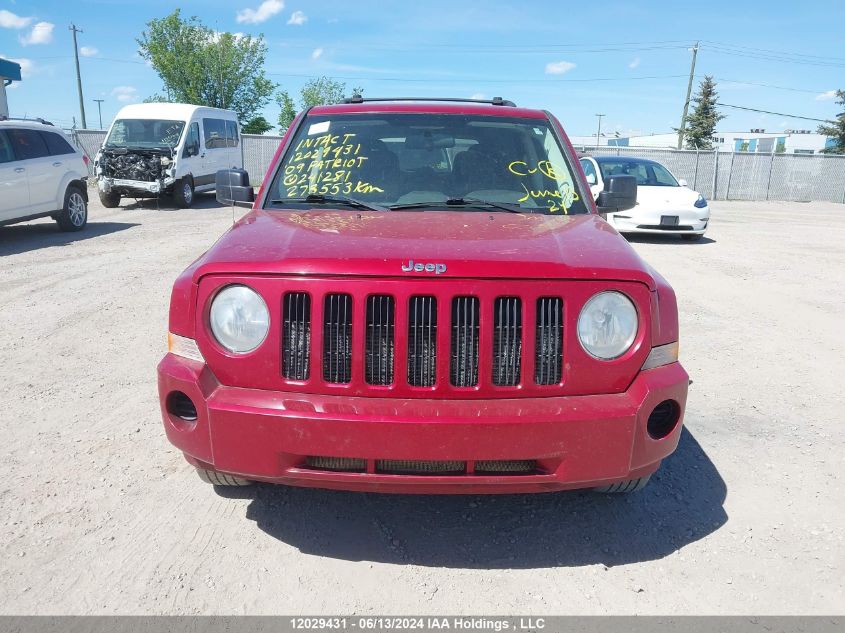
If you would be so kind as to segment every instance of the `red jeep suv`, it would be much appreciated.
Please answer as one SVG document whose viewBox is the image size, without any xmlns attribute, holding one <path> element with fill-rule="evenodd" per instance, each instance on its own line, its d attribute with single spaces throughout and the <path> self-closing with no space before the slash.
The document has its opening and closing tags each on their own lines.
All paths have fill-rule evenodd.
<svg viewBox="0 0 845 633">
<path fill-rule="evenodd" d="M 674 291 L 599 214 L 634 207 L 637 187 L 632 176 L 611 176 L 595 202 L 560 122 L 547 112 L 521 108 L 499 98 L 485 102 L 449 99 L 363 99 L 357 95 L 340 104 L 315 107 L 299 115 L 288 130 L 256 195 L 242 170 L 217 172 L 218 200 L 252 209 L 176 280 L 171 296 L 168 352 L 157 369 L 161 408 L 167 437 L 210 484 L 244 485 L 255 481 L 359 491 L 431 493 L 493 493 L 538 492 L 590 487 L 611 493 L 638 490 L 678 444 L 689 379 L 678 361 L 678 319 Z"/>
</svg>

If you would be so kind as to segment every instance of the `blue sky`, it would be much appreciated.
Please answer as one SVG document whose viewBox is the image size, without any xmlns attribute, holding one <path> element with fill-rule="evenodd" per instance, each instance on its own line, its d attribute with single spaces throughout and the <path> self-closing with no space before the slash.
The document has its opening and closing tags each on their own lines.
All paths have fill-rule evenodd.
<svg viewBox="0 0 845 633">
<path fill-rule="evenodd" d="M 696 75 L 711 74 L 717 78 L 720 99 L 724 103 L 809 117 L 832 118 L 841 110 L 832 100 L 832 90 L 845 87 L 844 1 L 822 0 L 801 3 L 712 0 L 708 2 L 584 2 L 449 1 L 401 2 L 356 0 L 313 2 L 301 0 L 209 0 L 182 3 L 183 15 L 196 15 L 213 29 L 264 35 L 269 46 L 267 76 L 295 95 L 308 78 L 325 74 L 364 88 L 368 96 L 505 96 L 524 106 L 546 108 L 558 116 L 571 135 L 595 134 L 597 112 L 605 115 L 602 130 L 665 132 L 678 125 L 689 71 L 691 43 L 701 39 Z M 67 127 L 79 114 L 69 25 L 73 20 L 85 32 L 78 35 L 88 127 L 97 127 L 97 98 L 103 99 L 103 121 L 106 126 L 120 107 L 161 90 L 157 74 L 138 57 L 135 40 L 148 20 L 166 15 L 176 6 L 172 2 L 107 0 L 88 2 L 0 0 L 0 56 L 23 63 L 25 80 L 8 91 L 12 116 L 41 116 Z M 725 108 L 721 129 L 733 131 L 761 127 L 773 132 L 786 128 L 815 129 L 815 122 Z M 272 103 L 263 114 L 275 124 L 279 108 Z"/>
</svg>

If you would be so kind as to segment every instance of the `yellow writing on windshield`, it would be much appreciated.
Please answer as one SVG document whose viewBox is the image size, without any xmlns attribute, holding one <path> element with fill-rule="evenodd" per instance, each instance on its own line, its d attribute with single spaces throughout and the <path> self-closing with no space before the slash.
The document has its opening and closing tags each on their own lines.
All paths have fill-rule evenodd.
<svg viewBox="0 0 845 633">
<path fill-rule="evenodd" d="M 569 173 L 565 170 L 558 169 L 548 160 L 538 161 L 532 168 L 526 161 L 519 160 L 508 163 L 508 170 L 513 174 L 520 177 L 528 177 L 538 173 L 555 182 L 558 187 L 553 189 L 543 188 L 536 190 L 530 189 L 524 183 L 520 183 L 526 194 L 517 201 L 521 203 L 526 202 L 532 203 L 539 199 L 552 214 L 563 210 L 565 214 L 575 201 L 580 199 L 569 182 L 560 183 Z"/>
<path fill-rule="evenodd" d="M 529 168 L 528 164 L 524 161 L 513 161 L 508 166 L 508 170 L 515 175 L 520 176 L 525 176 L 532 175 L 538 172 L 553 180 L 557 180 L 557 173 L 554 167 L 550 161 L 544 160 L 538 162 L 534 168 Z"/>
<path fill-rule="evenodd" d="M 546 206 L 551 214 L 561 211 L 567 213 L 572 204 L 580 198 L 568 183 L 564 183 L 557 189 L 549 189 L 531 190 L 522 183 L 523 190 L 525 191 L 525 195 L 517 200 L 520 203 L 541 200 Z"/>
<path fill-rule="evenodd" d="M 286 190 L 287 197 L 302 197 L 310 194 L 327 195 L 384 193 L 384 188 L 361 179 L 357 172 L 366 164 L 368 157 L 361 154 L 362 146 L 353 132 L 342 134 L 324 134 L 311 138 L 302 138 L 297 144 L 284 169 L 282 183 Z"/>
</svg>

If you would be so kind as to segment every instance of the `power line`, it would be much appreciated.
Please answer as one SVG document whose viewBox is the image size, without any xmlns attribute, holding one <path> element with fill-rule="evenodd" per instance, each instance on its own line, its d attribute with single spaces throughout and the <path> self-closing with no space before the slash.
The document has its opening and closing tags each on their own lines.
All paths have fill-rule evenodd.
<svg viewBox="0 0 845 633">
<path fill-rule="evenodd" d="M 845 61 L 841 62 L 824 61 L 820 60 L 802 59 L 792 57 L 787 54 L 767 54 L 751 52 L 738 49 L 717 46 L 711 45 L 706 46 L 706 50 L 720 54 L 742 57 L 766 61 L 776 61 L 780 62 L 823 67 L 841 68 L 845 68 Z"/>
<path fill-rule="evenodd" d="M 679 78 L 685 77 L 688 75 L 670 75 L 626 77 L 580 78 L 556 79 L 500 79 L 467 77 L 459 78 L 419 78 L 364 76 L 350 76 L 328 75 L 332 79 L 351 81 L 379 81 L 402 82 L 423 82 L 432 83 L 455 82 L 464 83 L 468 82 L 483 83 L 502 83 L 507 84 L 530 83 L 579 83 L 625 81 L 649 80 Z M 287 77 L 314 78 L 315 74 L 303 74 L 268 72 L 269 76 Z"/>
<path fill-rule="evenodd" d="M 717 105 L 725 107 L 773 115 L 778 116 L 783 116 L 789 118 L 801 119 L 825 123 L 835 123 L 835 121 L 802 116 L 798 115 L 794 115 L 764 110 L 728 104 L 717 102 Z"/>
<path fill-rule="evenodd" d="M 816 55 L 779 50 L 753 47 L 742 45 L 729 44 L 707 40 L 702 40 L 703 43 L 725 48 L 743 49 L 752 52 L 756 52 L 764 54 L 786 55 L 796 57 L 800 57 L 813 58 L 821 60 L 837 60 L 845 62 L 845 58 L 841 57 L 834 57 L 827 55 Z"/>
<path fill-rule="evenodd" d="M 823 90 L 814 90 L 780 86 L 763 83 L 743 81 L 718 77 L 714 77 L 714 81 L 747 85 L 789 91 L 816 94 L 823 92 Z M 705 76 L 697 74 L 696 78 L 701 79 Z"/>
</svg>

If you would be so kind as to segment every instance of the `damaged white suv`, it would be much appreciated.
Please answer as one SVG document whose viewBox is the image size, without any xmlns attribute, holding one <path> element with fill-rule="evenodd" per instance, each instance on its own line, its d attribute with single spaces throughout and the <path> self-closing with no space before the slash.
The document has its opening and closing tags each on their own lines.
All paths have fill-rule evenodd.
<svg viewBox="0 0 845 633">
<path fill-rule="evenodd" d="M 234 111 L 184 104 L 150 103 L 126 106 L 118 113 L 96 158 L 95 169 L 101 203 L 108 208 L 118 207 L 122 197 L 141 198 L 155 197 L 171 193 L 177 205 L 184 208 L 192 206 L 195 192 L 212 191 L 215 187 L 216 171 L 243 167 L 243 153 L 237 116 Z"/>
</svg>

